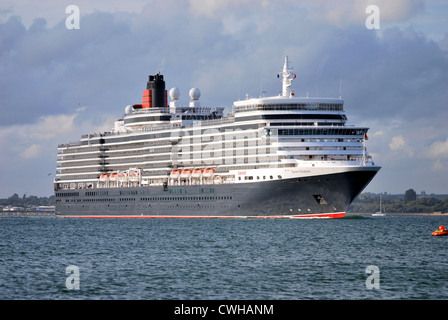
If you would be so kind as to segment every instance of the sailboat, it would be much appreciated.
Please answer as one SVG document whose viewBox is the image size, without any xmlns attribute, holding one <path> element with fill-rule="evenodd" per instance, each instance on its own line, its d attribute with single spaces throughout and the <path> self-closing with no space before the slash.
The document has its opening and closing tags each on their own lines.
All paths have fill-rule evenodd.
<svg viewBox="0 0 448 320">
<path fill-rule="evenodd" d="M 385 216 L 386 214 L 382 212 L 382 208 L 381 193 L 380 195 L 380 210 L 377 212 L 372 214 L 372 216 Z"/>
</svg>

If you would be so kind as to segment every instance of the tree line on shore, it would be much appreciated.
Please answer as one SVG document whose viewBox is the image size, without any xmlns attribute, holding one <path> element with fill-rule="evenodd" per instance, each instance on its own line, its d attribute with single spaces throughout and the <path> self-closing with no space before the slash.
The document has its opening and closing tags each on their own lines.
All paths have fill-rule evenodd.
<svg viewBox="0 0 448 320">
<path fill-rule="evenodd" d="M 21 197 L 17 194 L 13 194 L 13 195 L 9 197 L 4 199 L 0 199 L 0 206 L 13 206 L 17 207 L 40 206 L 48 206 L 55 205 L 55 196 L 53 195 L 49 197 L 39 197 L 32 195 L 28 196 L 25 194 Z"/>
<path fill-rule="evenodd" d="M 416 193 L 413 189 L 409 189 L 403 194 L 394 195 L 390 194 L 384 194 L 364 193 L 358 196 L 346 211 L 358 213 L 372 213 L 380 211 L 380 202 L 381 200 L 382 211 L 392 213 L 430 213 L 437 212 L 448 213 L 448 195 L 433 195 L 417 197 Z M 55 205 L 55 196 L 46 197 L 28 196 L 25 193 L 21 198 L 17 193 L 7 198 L 0 200 L 0 206 L 14 206 L 18 207 L 37 206 L 48 206 Z"/>
<path fill-rule="evenodd" d="M 372 213 L 380 211 L 380 201 L 381 203 L 381 211 L 387 213 L 433 213 L 435 212 L 448 213 L 448 195 L 429 195 L 417 196 L 416 192 L 412 189 L 408 189 L 404 194 L 394 195 L 382 194 L 364 193 L 358 196 L 350 206 L 347 211 L 349 212 L 368 213 Z"/>
</svg>

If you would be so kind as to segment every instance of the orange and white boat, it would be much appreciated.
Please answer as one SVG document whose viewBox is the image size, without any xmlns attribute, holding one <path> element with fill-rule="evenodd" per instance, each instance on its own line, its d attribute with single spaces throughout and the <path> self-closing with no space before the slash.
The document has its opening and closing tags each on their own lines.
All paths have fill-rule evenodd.
<svg viewBox="0 0 448 320">
<path fill-rule="evenodd" d="M 194 169 L 192 173 L 192 177 L 197 178 L 198 178 L 202 175 L 204 170 L 199 168 L 195 168 L 197 169 Z"/>
<path fill-rule="evenodd" d="M 435 231 L 431 234 L 434 236 L 448 236 L 448 230 L 444 227 L 446 226 L 440 225 L 442 226 L 439 226 L 438 230 Z"/>
<path fill-rule="evenodd" d="M 215 171 L 214 168 L 206 168 L 203 174 L 204 177 L 211 177 L 213 176 Z"/>
<path fill-rule="evenodd" d="M 180 177 L 183 178 L 189 178 L 191 176 L 192 172 L 192 170 L 190 169 L 185 169 L 183 170 L 182 171 Z"/>
<path fill-rule="evenodd" d="M 176 169 L 174 170 L 172 170 L 170 174 L 170 178 L 175 179 L 177 179 L 181 173 L 181 171 Z"/>
</svg>

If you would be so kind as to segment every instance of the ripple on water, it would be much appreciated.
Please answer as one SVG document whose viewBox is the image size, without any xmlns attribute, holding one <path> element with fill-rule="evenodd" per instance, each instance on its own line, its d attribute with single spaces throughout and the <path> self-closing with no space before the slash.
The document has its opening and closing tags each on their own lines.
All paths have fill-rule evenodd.
<svg viewBox="0 0 448 320">
<path fill-rule="evenodd" d="M 288 219 L 185 219 L 66 219 L 46 217 L 4 217 L 0 224 L 0 279 L 0 299 L 400 299 L 448 299 L 447 279 L 447 238 L 431 237 L 431 233 L 441 222 L 444 217 L 387 217 L 380 219 L 354 216 L 341 219 L 292 220 Z M 70 265 L 78 265 L 80 273 L 80 290 L 68 290 L 64 284 L 68 276 L 65 268 Z M 380 273 L 380 290 L 366 289 L 366 268 L 370 265 L 378 266 Z"/>
</svg>

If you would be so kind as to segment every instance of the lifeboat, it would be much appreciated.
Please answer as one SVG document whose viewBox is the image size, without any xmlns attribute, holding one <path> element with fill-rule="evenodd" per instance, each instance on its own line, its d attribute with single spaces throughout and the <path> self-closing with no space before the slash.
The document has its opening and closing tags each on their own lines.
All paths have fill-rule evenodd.
<svg viewBox="0 0 448 320">
<path fill-rule="evenodd" d="M 100 175 L 100 181 L 104 181 L 108 179 L 109 175 L 105 173 L 104 173 Z"/>
<path fill-rule="evenodd" d="M 118 175 L 120 181 L 121 180 L 127 180 L 128 176 L 128 171 L 120 171 Z"/>
<path fill-rule="evenodd" d="M 192 173 L 192 177 L 196 178 L 200 177 L 203 173 L 203 169 L 194 169 Z"/>
<path fill-rule="evenodd" d="M 212 177 L 214 174 L 215 170 L 212 168 L 206 168 L 203 174 L 204 177 Z"/>
<path fill-rule="evenodd" d="M 118 175 L 117 172 L 112 172 L 110 176 L 111 181 L 112 180 L 116 180 Z"/>
<path fill-rule="evenodd" d="M 138 180 L 139 176 L 140 176 L 140 172 L 139 169 L 130 169 L 129 172 L 129 176 L 131 180 Z"/>
<path fill-rule="evenodd" d="M 438 230 L 435 231 L 431 234 L 434 236 L 448 236 L 448 230 L 442 225 L 440 226 L 439 226 Z"/>
<path fill-rule="evenodd" d="M 177 179 L 181 173 L 181 171 L 176 169 L 174 171 L 173 169 L 170 175 L 170 178 Z"/>
<path fill-rule="evenodd" d="M 192 175 L 192 170 L 190 169 L 186 169 L 182 170 L 181 174 L 181 178 L 186 178 L 190 177 L 191 173 Z"/>
</svg>

